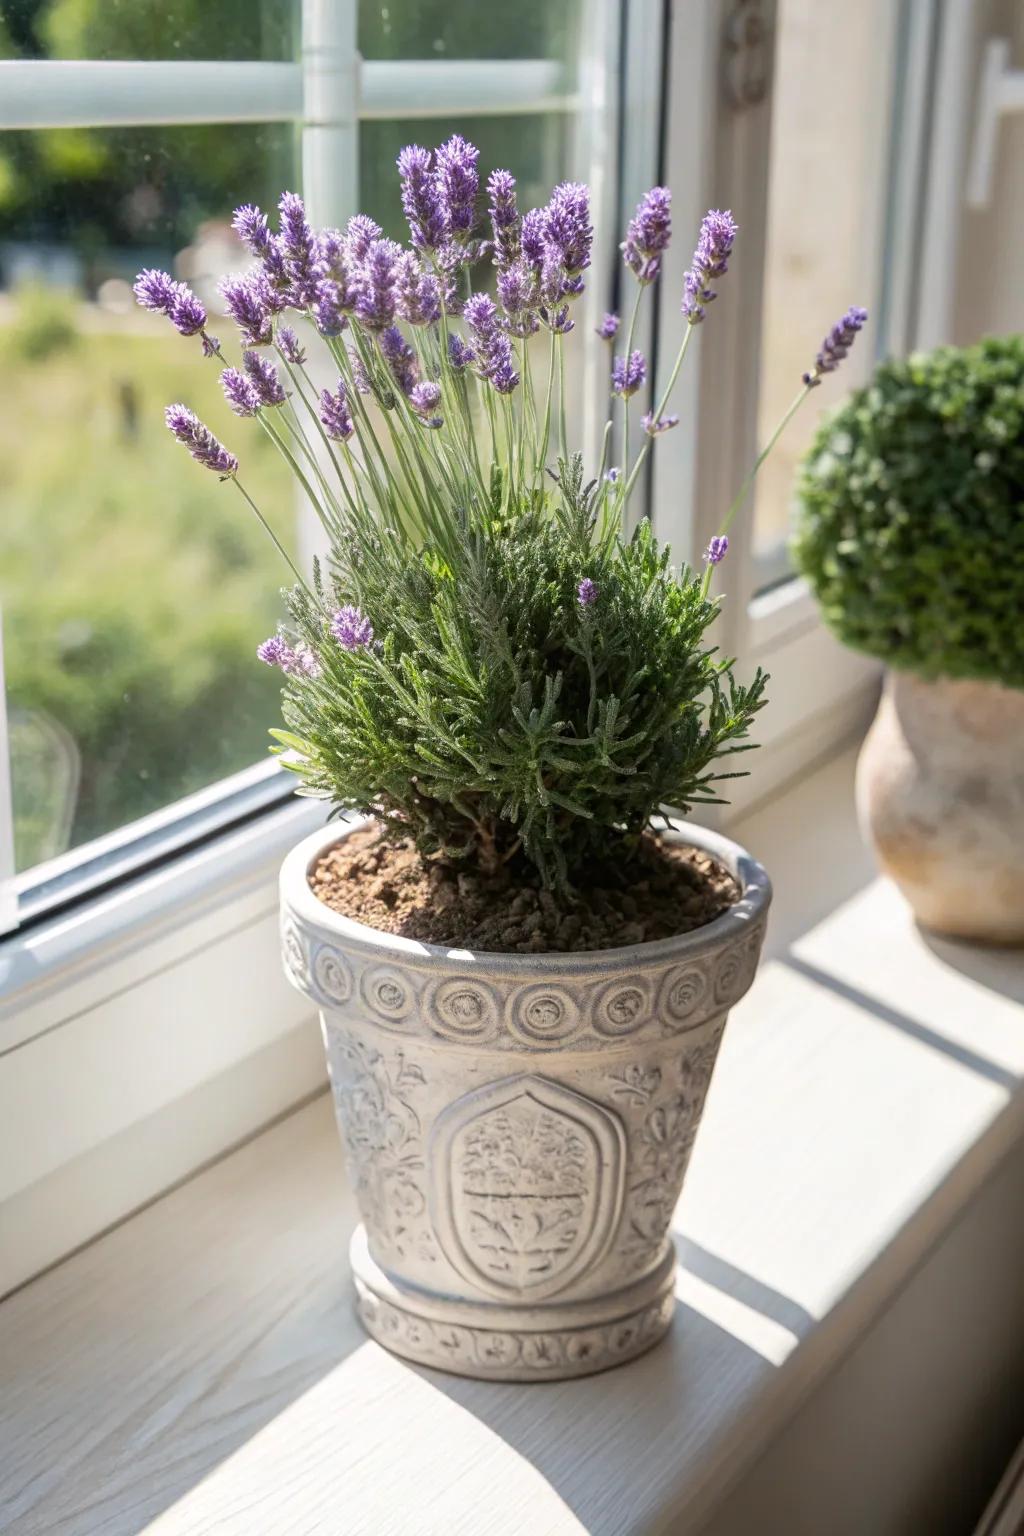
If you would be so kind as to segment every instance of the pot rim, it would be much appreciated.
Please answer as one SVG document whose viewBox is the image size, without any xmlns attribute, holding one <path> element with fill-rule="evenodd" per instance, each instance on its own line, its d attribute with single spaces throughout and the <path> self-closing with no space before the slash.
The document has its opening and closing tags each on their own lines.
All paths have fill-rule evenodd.
<svg viewBox="0 0 1024 1536">
<path fill-rule="evenodd" d="M 330 822 L 300 841 L 287 855 L 280 870 L 281 903 L 305 924 L 328 932 L 351 948 L 438 962 L 476 962 L 493 969 L 528 970 L 538 975 L 562 973 L 573 967 L 656 962 L 660 959 L 679 959 L 734 940 L 765 916 L 772 899 L 772 884 L 763 866 L 735 841 L 697 825 L 662 830 L 668 840 L 706 852 L 727 868 L 741 886 L 741 899 L 711 922 L 683 934 L 637 944 L 596 950 L 529 953 L 481 950 L 434 944 L 378 930 L 335 911 L 314 895 L 308 876 L 321 853 L 373 819 L 367 816 Z"/>
</svg>

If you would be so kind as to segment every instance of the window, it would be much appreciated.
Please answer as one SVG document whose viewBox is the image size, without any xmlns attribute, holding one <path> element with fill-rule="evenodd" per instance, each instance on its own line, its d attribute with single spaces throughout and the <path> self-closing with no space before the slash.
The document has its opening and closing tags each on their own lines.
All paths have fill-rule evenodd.
<svg viewBox="0 0 1024 1536">
<path fill-rule="evenodd" d="M 400 235 L 393 166 L 401 144 L 460 130 L 480 145 L 483 164 L 508 164 L 528 199 L 567 174 L 589 179 L 615 197 L 614 175 L 594 176 L 595 165 L 614 168 L 615 102 L 609 89 L 618 43 L 618 6 L 598 3 L 585 30 L 578 3 L 552 7 L 538 0 L 482 15 L 474 4 L 322 4 L 300 8 L 296 0 L 164 4 L 58 0 L 31 9 L 0 0 L 0 357 L 9 391 L 0 442 L 10 472 L 0 493 L 0 611 L 3 615 L 14 855 L 23 915 L 31 915 L 290 792 L 291 782 L 266 759 L 267 729 L 278 713 L 277 682 L 253 661 L 254 645 L 279 618 L 280 557 L 212 477 L 198 475 L 162 429 L 162 405 L 184 398 L 234 447 L 241 429 L 220 395 L 217 371 L 133 303 L 129 285 L 141 265 L 163 266 L 189 281 L 215 315 L 217 275 L 249 261 L 228 225 L 233 206 L 246 199 L 272 208 L 281 189 L 302 184 L 316 222 L 340 223 L 359 207 Z M 246 433 L 244 450 L 279 538 L 298 560 L 315 548 L 316 531 L 271 445 Z M 600 350 L 582 325 L 575 359 L 581 386 Z M 598 221 L 611 232 L 617 222 L 612 207 Z M 597 433 L 596 395 L 586 430 Z"/>
</svg>

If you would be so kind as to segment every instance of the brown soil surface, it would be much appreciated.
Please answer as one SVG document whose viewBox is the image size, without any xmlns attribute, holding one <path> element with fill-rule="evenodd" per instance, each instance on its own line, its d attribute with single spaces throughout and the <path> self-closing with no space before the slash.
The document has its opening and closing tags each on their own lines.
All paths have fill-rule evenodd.
<svg viewBox="0 0 1024 1536">
<path fill-rule="evenodd" d="M 487 877 L 447 863 L 423 863 L 411 843 L 387 843 L 369 826 L 351 834 L 321 856 L 310 877 L 311 890 L 325 904 L 349 918 L 376 929 L 439 945 L 495 952 L 585 951 L 630 945 L 686 933 L 713 920 L 740 898 L 740 891 L 730 873 L 698 849 L 663 842 L 653 834 L 644 839 L 637 859 L 624 869 L 603 871 L 584 889 L 564 898 L 542 888 L 532 870 L 521 868 Z"/>
</svg>

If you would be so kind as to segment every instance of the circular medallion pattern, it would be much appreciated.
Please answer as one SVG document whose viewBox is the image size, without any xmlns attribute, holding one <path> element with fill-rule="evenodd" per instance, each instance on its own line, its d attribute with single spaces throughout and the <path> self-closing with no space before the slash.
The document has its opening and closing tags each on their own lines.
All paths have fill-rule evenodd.
<svg viewBox="0 0 1024 1536">
<path fill-rule="evenodd" d="M 742 997 L 748 989 L 752 981 L 759 957 L 761 937 L 758 933 L 733 946 L 721 956 L 715 975 L 714 986 L 715 1001 L 722 1005 L 728 1005 Z"/>
<path fill-rule="evenodd" d="M 305 950 L 297 930 L 290 922 L 282 927 L 281 935 L 283 956 L 286 966 L 300 982 L 305 983 L 308 978 L 307 964 Z"/>
<path fill-rule="evenodd" d="M 691 1022 L 701 1006 L 708 989 L 708 978 L 703 970 L 692 964 L 671 969 L 663 980 L 659 998 L 659 1010 L 668 1029 Z"/>
<path fill-rule="evenodd" d="M 351 997 L 353 985 L 352 974 L 347 962 L 340 952 L 331 946 L 324 944 L 317 949 L 314 956 L 312 970 L 314 980 L 320 991 L 329 1002 L 335 1004 L 343 1004 Z"/>
<path fill-rule="evenodd" d="M 611 1036 L 623 1036 L 631 1034 L 645 1023 L 649 1014 L 649 998 L 646 988 L 638 981 L 623 982 L 615 981 L 598 993 L 594 1008 L 594 1027 L 599 1033 Z"/>
<path fill-rule="evenodd" d="M 510 1022 L 510 1026 L 514 1034 L 532 1044 L 560 1044 L 576 1032 L 580 1024 L 579 1007 L 571 992 L 561 986 L 538 982 L 514 994 Z"/>
<path fill-rule="evenodd" d="M 499 1018 L 499 1003 L 492 989 L 476 981 L 455 977 L 441 982 L 430 994 L 427 1007 L 431 1028 L 449 1040 L 477 1041 L 488 1038 L 497 1030 Z"/>
<path fill-rule="evenodd" d="M 395 1024 L 403 1022 L 416 1006 L 417 996 L 408 978 L 397 970 L 385 967 L 371 967 L 361 976 L 360 989 L 363 1000 L 367 1006 L 385 1022 Z"/>
</svg>

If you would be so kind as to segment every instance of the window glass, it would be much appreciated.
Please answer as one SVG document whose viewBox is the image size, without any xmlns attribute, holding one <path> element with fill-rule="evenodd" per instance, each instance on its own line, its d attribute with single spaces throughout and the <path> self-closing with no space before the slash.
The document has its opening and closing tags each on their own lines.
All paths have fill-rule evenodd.
<svg viewBox="0 0 1024 1536">
<path fill-rule="evenodd" d="M 136 307 L 129 286 L 140 266 L 157 265 L 188 279 L 210 307 L 217 274 L 246 260 L 227 222 L 238 191 L 267 200 L 294 177 L 294 133 L 286 125 L 0 134 L 0 151 L 14 171 L 7 197 L 0 196 L 0 368 L 5 384 L 5 409 L 0 415 L 0 605 L 4 626 L 17 864 L 21 870 L 154 810 L 264 756 L 277 701 L 276 680 L 253 662 L 253 646 L 278 618 L 277 589 L 288 572 L 234 489 L 192 463 L 163 427 L 163 407 L 179 399 L 192 406 L 245 461 L 262 487 L 261 501 L 286 544 L 294 542 L 295 501 L 288 473 L 264 439 L 230 414 L 220 392 L 217 367 L 161 320 Z"/>
<path fill-rule="evenodd" d="M 49 58 L 73 60 L 248 60 L 287 61 L 295 56 L 298 38 L 298 7 L 295 0 L 26 0 L 0 0 L 0 58 Z"/>
<path fill-rule="evenodd" d="M 192 407 L 242 460 L 242 478 L 295 559 L 309 548 L 291 475 L 261 434 L 232 415 L 221 397 L 217 365 L 132 301 L 130 285 L 140 267 L 157 265 L 190 282 L 208 307 L 213 328 L 234 348 L 234 327 L 216 325 L 216 278 L 248 260 L 228 227 L 233 206 L 249 199 L 271 208 L 283 187 L 301 189 L 298 124 L 0 131 L 0 358 L 7 404 L 0 420 L 0 596 L 10 728 L 17 869 L 24 870 L 123 826 L 267 757 L 267 729 L 279 716 L 279 679 L 254 661 L 255 644 L 278 622 L 287 570 L 235 490 L 192 463 L 163 427 L 163 406 L 178 399 Z M 288 61 L 299 58 L 298 0 L 0 0 L 0 59 Z M 394 158 L 410 139 L 432 145 L 457 130 L 480 145 L 482 170 L 505 165 L 518 176 L 523 206 L 542 201 L 557 179 L 586 173 L 572 113 L 485 116 L 360 124 L 360 206 L 403 238 Z M 563 60 L 572 68 L 580 5 L 550 6 L 543 0 L 485 14 L 470 0 L 398 1 L 359 7 L 359 43 L 365 57 L 381 59 Z"/>
<path fill-rule="evenodd" d="M 873 311 L 880 284 L 889 153 L 888 132 L 891 86 L 890 38 L 896 13 L 886 0 L 862 0 L 862 4 L 821 6 L 816 0 L 779 0 L 774 83 L 758 436 L 764 442 L 795 395 L 828 327 L 855 303 Z M 785 576 L 788 568 L 785 548 L 797 465 L 825 411 L 868 374 L 873 360 L 872 334 L 868 330 L 841 371 L 825 379 L 791 423 L 758 476 L 754 517 L 754 545 L 763 587 Z"/>
</svg>

